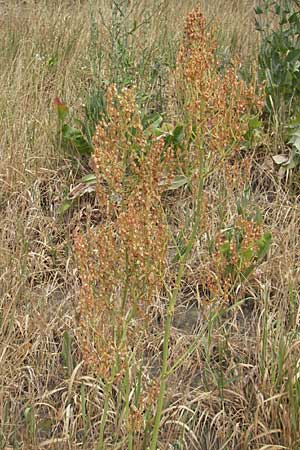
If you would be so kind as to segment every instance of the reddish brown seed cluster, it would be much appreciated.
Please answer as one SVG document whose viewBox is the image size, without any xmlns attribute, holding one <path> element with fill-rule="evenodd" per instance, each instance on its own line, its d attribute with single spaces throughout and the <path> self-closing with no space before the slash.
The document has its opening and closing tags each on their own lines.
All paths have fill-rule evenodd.
<svg viewBox="0 0 300 450">
<path fill-rule="evenodd" d="M 140 321 L 146 317 L 147 308 L 157 291 L 161 287 L 164 272 L 168 239 L 168 231 L 161 204 L 161 179 L 170 176 L 171 158 L 167 155 L 162 162 L 163 141 L 151 136 L 146 136 L 141 125 L 141 115 L 136 104 L 133 90 L 127 89 L 118 94 L 115 87 L 111 85 L 107 94 L 107 116 L 99 123 L 93 140 L 95 148 L 91 163 L 97 177 L 97 196 L 102 216 L 102 224 L 84 234 L 78 234 L 74 240 L 82 284 L 80 296 L 80 337 L 85 360 L 96 372 L 106 379 L 111 376 L 114 365 L 117 360 L 117 373 L 120 378 L 126 365 L 126 353 L 143 329 Z"/>
<path fill-rule="evenodd" d="M 187 105 L 188 115 L 185 119 L 190 121 L 200 135 L 208 158 L 210 158 L 213 164 L 225 162 L 239 151 L 241 142 L 246 131 L 249 115 L 262 108 L 262 96 L 256 93 L 256 89 L 253 84 L 248 86 L 238 75 L 240 63 L 236 58 L 231 67 L 222 70 L 216 58 L 216 42 L 213 31 L 208 31 L 205 19 L 200 10 L 196 9 L 190 13 L 186 20 L 183 43 L 178 54 L 174 85 L 176 90 L 176 94 L 182 104 Z"/>
</svg>

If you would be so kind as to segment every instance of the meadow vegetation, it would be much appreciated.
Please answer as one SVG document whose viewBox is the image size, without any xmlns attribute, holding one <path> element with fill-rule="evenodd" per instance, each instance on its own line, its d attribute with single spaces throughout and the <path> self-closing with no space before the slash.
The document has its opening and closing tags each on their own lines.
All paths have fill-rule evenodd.
<svg viewBox="0 0 300 450">
<path fill-rule="evenodd" d="M 215 0 L 109 0 L 12 0 L 0 2 L 0 211 L 0 449 L 172 450 L 300 450 L 300 242 L 299 170 L 300 160 L 300 0 Z"/>
</svg>

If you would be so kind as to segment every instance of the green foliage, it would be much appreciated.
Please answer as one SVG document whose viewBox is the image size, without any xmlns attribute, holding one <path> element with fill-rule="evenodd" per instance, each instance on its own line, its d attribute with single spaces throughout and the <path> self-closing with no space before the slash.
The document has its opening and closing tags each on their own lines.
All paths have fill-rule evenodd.
<svg viewBox="0 0 300 450">
<path fill-rule="evenodd" d="M 300 165 L 300 116 L 297 116 L 289 122 L 289 123 L 286 127 L 287 131 L 286 136 L 287 144 L 289 145 L 290 151 L 289 155 L 284 154 L 280 154 L 273 156 L 274 162 L 281 167 L 286 170 L 298 168 Z"/>
<path fill-rule="evenodd" d="M 93 152 L 92 138 L 99 120 L 106 116 L 106 92 L 107 86 L 114 84 L 120 91 L 123 87 L 136 86 L 138 100 L 145 112 L 145 121 L 143 125 L 146 133 L 152 134 L 158 137 L 163 136 L 168 145 L 180 146 L 181 134 L 180 129 L 168 132 L 167 125 L 160 129 L 163 117 L 156 113 L 147 114 L 149 110 L 156 106 L 158 110 L 162 111 L 163 78 L 167 79 L 166 70 L 169 65 L 175 64 L 175 46 L 171 51 L 167 44 L 172 40 L 162 39 L 163 31 L 153 45 L 142 46 L 141 42 L 148 42 L 146 38 L 151 28 L 156 9 L 160 7 L 163 14 L 164 0 L 158 0 L 155 10 L 149 6 L 141 13 L 137 15 L 138 2 L 126 0 L 110 0 L 110 16 L 106 16 L 103 11 L 91 3 L 90 8 L 90 40 L 88 50 L 89 63 L 91 67 L 92 77 L 88 90 L 84 92 L 85 100 L 82 120 L 75 119 L 76 125 L 71 124 L 68 107 L 58 98 L 53 101 L 58 113 L 60 143 L 70 156 L 80 156 L 85 161 Z M 65 198 L 59 209 L 60 214 L 66 212 L 72 205 L 75 199 L 95 189 L 95 180 L 83 177 Z M 99 33 L 99 19 L 100 18 L 107 37 L 104 46 Z M 109 61 L 105 60 L 106 51 L 109 46 Z"/>
<path fill-rule="evenodd" d="M 261 0 L 260 5 L 255 8 L 256 18 L 256 29 L 261 33 L 262 39 L 262 44 L 259 56 L 260 75 L 261 79 L 265 81 L 266 97 L 266 106 L 270 115 L 278 114 L 283 115 L 287 114 L 291 115 L 300 111 L 300 0 Z"/>
<path fill-rule="evenodd" d="M 89 155 L 91 154 L 93 150 L 93 146 L 84 136 L 80 129 L 73 127 L 68 124 L 64 124 L 61 130 L 63 139 L 65 144 L 70 147 L 75 149 L 82 155 Z"/>
<path fill-rule="evenodd" d="M 106 112 L 105 91 L 104 86 L 101 85 L 99 86 L 96 84 L 94 88 L 90 91 L 87 97 L 85 102 L 84 113 L 84 117 L 82 123 L 82 127 L 83 133 L 87 138 L 90 143 L 95 133 L 96 126 L 99 122 Z"/>
<path fill-rule="evenodd" d="M 164 139 L 165 144 L 164 149 L 171 147 L 176 151 L 182 148 L 184 135 L 184 128 L 180 123 L 174 127 L 168 123 L 163 123 L 163 118 L 160 114 L 154 113 L 156 114 L 145 115 L 142 119 L 142 123 L 145 135 L 148 139 L 152 139 L 154 136 L 158 138 Z M 94 192 L 96 187 L 96 177 L 94 173 L 89 173 L 81 178 L 78 183 L 71 189 L 69 193 L 64 199 L 59 209 L 59 213 L 63 214 L 69 210 L 74 203 L 75 200 L 88 193 Z M 79 130 L 73 128 L 68 125 L 64 124 L 62 128 L 63 139 L 70 144 L 77 145 L 77 149 L 81 155 L 90 154 L 93 148 L 93 146 L 87 142 Z M 183 174 L 177 174 L 171 182 L 165 182 L 165 190 L 168 191 L 176 190 L 190 183 L 189 178 Z M 164 150 L 162 153 L 162 159 L 164 156 Z"/>
<path fill-rule="evenodd" d="M 259 120 L 255 115 L 248 120 L 248 128 L 244 136 L 243 148 L 248 149 L 250 149 L 254 147 L 257 143 L 261 137 L 262 133 L 263 125 L 263 121 Z"/>
<path fill-rule="evenodd" d="M 69 377 L 70 376 L 71 376 L 74 366 L 73 368 L 73 360 L 71 348 L 72 340 L 70 333 L 66 330 L 63 335 L 63 343 L 62 354 L 63 364 L 66 369 L 67 369 Z"/>
<path fill-rule="evenodd" d="M 299 167 L 300 163 L 300 116 L 298 116 L 298 117 L 291 121 L 288 127 L 289 131 L 289 139 L 288 144 L 292 145 L 291 146 L 291 154 L 290 158 L 291 162 L 291 168 L 295 167 Z"/>
<path fill-rule="evenodd" d="M 36 432 L 36 423 L 34 410 L 32 406 L 29 406 L 25 408 L 24 412 L 24 416 L 26 427 L 27 432 L 31 440 L 35 440 L 34 439 Z"/>
<path fill-rule="evenodd" d="M 236 224 L 226 229 L 224 233 L 225 237 L 224 241 L 220 249 L 222 255 L 226 263 L 224 270 L 225 276 L 232 275 L 235 279 L 238 278 L 240 282 L 244 282 L 257 266 L 260 264 L 270 248 L 272 237 L 270 232 L 263 233 L 261 237 L 248 245 L 244 246 L 245 232 L 241 227 Z M 236 262 L 232 262 L 236 257 Z"/>
<path fill-rule="evenodd" d="M 144 7 L 143 11 L 139 9 L 139 2 L 127 0 L 107 0 L 110 13 L 107 17 L 102 8 L 90 5 L 90 41 L 88 50 L 89 58 L 89 63 L 92 67 L 92 78 L 89 89 L 84 93 L 85 101 L 84 134 L 89 137 L 93 136 L 96 125 L 105 109 L 105 94 L 107 86 L 113 84 L 119 89 L 126 87 L 135 86 L 138 103 L 143 106 L 144 111 L 163 111 L 164 95 L 164 90 L 169 68 L 175 65 L 176 46 L 164 27 L 161 28 L 153 43 L 149 44 L 149 35 L 152 31 L 156 13 L 160 10 L 160 16 L 164 18 L 167 4 L 166 0 L 157 0 L 155 8 L 150 5 Z M 105 43 L 99 33 L 99 19 L 105 32 Z"/>
<path fill-rule="evenodd" d="M 265 259 L 272 243 L 272 236 L 270 231 L 263 231 L 262 226 L 262 214 L 257 208 L 253 208 L 250 201 L 250 191 L 246 189 L 241 199 L 237 204 L 237 216 L 232 224 L 222 229 L 215 246 L 215 251 L 214 256 L 217 260 L 218 274 L 225 280 L 229 280 L 230 289 L 243 284 L 253 272 Z"/>
<path fill-rule="evenodd" d="M 75 149 L 80 155 L 90 156 L 93 150 L 93 146 L 91 142 L 85 137 L 83 132 L 78 128 L 72 126 L 65 122 L 69 114 L 69 110 L 66 104 L 62 102 L 58 97 L 53 102 L 57 112 L 59 125 L 59 129 L 60 141 L 64 148 L 72 154 Z"/>
</svg>

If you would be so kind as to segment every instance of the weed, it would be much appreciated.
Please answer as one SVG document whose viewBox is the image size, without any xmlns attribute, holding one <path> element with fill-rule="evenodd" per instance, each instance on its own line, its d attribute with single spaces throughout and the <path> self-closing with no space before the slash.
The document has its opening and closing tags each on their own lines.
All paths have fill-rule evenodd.
<svg viewBox="0 0 300 450">
<path fill-rule="evenodd" d="M 184 40 L 178 54 L 174 85 L 177 97 L 180 101 L 179 105 L 181 118 L 191 129 L 201 133 L 206 152 L 206 163 L 208 167 L 217 166 L 235 158 L 239 152 L 241 143 L 247 131 L 249 121 L 252 114 L 261 110 L 262 104 L 262 97 L 256 93 L 256 87 L 252 84 L 248 85 L 238 76 L 239 64 L 237 58 L 231 66 L 221 71 L 216 51 L 216 42 L 213 31 L 207 29 L 205 18 L 198 9 L 188 15 L 184 31 Z M 182 158 L 186 166 L 194 157 L 189 150 Z M 185 108 L 181 108 L 181 104 L 185 104 Z"/>
<path fill-rule="evenodd" d="M 300 41 L 299 37 L 300 27 L 300 4 L 298 0 L 273 1 L 268 0 L 264 0 L 255 8 L 256 16 L 256 27 L 262 36 L 262 43 L 259 58 L 259 63 L 261 79 L 265 81 L 266 97 L 266 106 L 270 115 L 274 116 L 278 115 L 280 120 L 285 120 L 290 116 L 299 113 L 300 83 Z"/>
<path fill-rule="evenodd" d="M 168 239 L 166 224 L 160 203 L 160 179 L 168 173 L 167 156 L 161 161 L 163 141 L 145 137 L 141 121 L 141 114 L 136 107 L 134 93 L 129 89 L 124 90 L 119 94 L 113 86 L 108 89 L 107 98 L 107 118 L 99 123 L 93 141 L 95 149 L 92 160 L 97 182 L 96 193 L 103 217 L 103 223 L 94 230 L 89 230 L 88 236 L 76 235 L 76 249 L 82 283 L 80 306 L 80 339 L 86 363 L 106 381 L 106 396 L 103 419 L 99 439 L 99 448 L 103 448 L 105 422 L 113 384 L 118 381 L 125 390 L 126 401 L 124 406 L 128 423 L 129 445 L 131 449 L 133 436 L 130 427 L 129 394 L 131 390 L 129 378 L 134 377 L 129 365 L 133 358 L 138 357 L 136 345 L 144 331 L 142 324 L 147 318 L 147 307 L 151 304 L 153 296 L 158 292 L 164 270 Z M 139 403 L 131 413 L 138 414 Z"/>
</svg>

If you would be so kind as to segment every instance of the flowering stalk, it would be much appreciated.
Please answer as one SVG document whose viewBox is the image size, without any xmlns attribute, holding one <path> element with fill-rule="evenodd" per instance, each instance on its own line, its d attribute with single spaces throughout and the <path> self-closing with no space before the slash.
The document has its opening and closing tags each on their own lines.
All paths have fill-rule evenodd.
<svg viewBox="0 0 300 450">
<path fill-rule="evenodd" d="M 204 150 L 202 142 L 198 142 L 199 148 L 199 167 L 198 190 L 196 201 L 196 207 L 193 220 L 193 225 L 191 235 L 184 253 L 180 256 L 179 265 L 175 285 L 170 297 L 167 309 L 167 315 L 165 324 L 162 361 L 162 367 L 160 377 L 160 386 L 155 419 L 150 450 L 156 450 L 164 399 L 165 392 L 168 375 L 168 359 L 169 349 L 170 331 L 176 303 L 181 284 L 182 281 L 187 260 L 193 248 L 199 230 L 201 218 L 203 194 L 204 176 Z"/>
<path fill-rule="evenodd" d="M 97 179 L 96 192 L 101 214 L 101 223 L 84 234 L 77 233 L 75 243 L 82 283 L 80 295 L 79 313 L 79 338 L 86 366 L 104 381 L 104 403 L 98 442 L 98 450 L 105 448 L 105 430 L 113 386 L 117 384 L 122 392 L 120 402 L 124 407 L 124 421 L 127 427 L 127 444 L 129 450 L 133 449 L 135 433 L 141 434 L 142 425 L 135 426 L 134 414 L 138 414 L 142 417 L 144 410 L 154 403 L 155 394 L 144 391 L 144 397 L 136 407 L 132 405 L 130 400 L 131 384 L 134 380 L 134 370 L 130 369 L 130 360 L 134 353 L 133 349 L 139 336 L 145 332 L 140 326 L 141 321 L 147 317 L 147 308 L 162 285 L 168 242 L 168 234 L 161 204 L 162 189 L 160 179 L 173 178 L 172 151 L 168 156 L 164 152 L 164 141 L 144 132 L 141 113 L 136 104 L 134 91 L 124 88 L 119 94 L 114 86 L 109 86 L 107 94 L 107 116 L 99 122 L 93 139 L 94 151 L 90 163 Z"/>
</svg>

